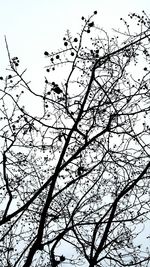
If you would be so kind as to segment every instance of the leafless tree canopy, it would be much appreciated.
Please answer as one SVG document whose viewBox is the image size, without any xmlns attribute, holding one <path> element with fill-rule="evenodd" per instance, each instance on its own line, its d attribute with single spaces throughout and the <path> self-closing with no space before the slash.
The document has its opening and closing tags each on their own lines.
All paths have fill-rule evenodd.
<svg viewBox="0 0 150 267">
<path fill-rule="evenodd" d="M 12 56 L 6 38 L 5 40 L 9 61 L 6 77 L 0 75 L 0 144 L 1 150 L 0 167 L 0 266 L 15 267 L 78 266 L 101 267 L 150 266 L 150 252 L 148 246 L 150 236 L 146 235 L 144 242 L 138 239 L 139 234 L 149 222 L 150 216 L 150 128 L 149 123 L 150 115 L 150 21 L 144 11 L 141 16 L 134 14 L 130 14 L 128 20 L 130 24 L 121 18 L 123 31 L 115 31 L 114 36 L 110 37 L 105 30 L 98 27 L 94 21 L 96 12 L 86 20 L 83 16 L 81 31 L 73 37 L 68 30 L 63 40 L 62 49 L 52 53 L 45 51 L 46 69 L 43 88 L 40 93 L 32 89 L 32 85 L 25 79 L 25 71 L 21 70 L 19 59 Z M 33 98 L 34 113 L 32 107 L 27 108 L 25 104 Z M 137 30 L 130 30 L 132 27 Z"/>
</svg>

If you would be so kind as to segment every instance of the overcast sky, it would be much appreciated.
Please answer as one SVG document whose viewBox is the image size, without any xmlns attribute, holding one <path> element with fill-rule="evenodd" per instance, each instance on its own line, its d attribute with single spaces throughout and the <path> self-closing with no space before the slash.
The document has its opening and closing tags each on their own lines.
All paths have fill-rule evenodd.
<svg viewBox="0 0 150 267">
<path fill-rule="evenodd" d="M 67 29 L 70 29 L 74 34 L 80 30 L 81 22 L 81 16 L 87 16 L 92 14 L 94 10 L 98 11 L 96 22 L 102 27 L 107 29 L 121 27 L 120 17 L 127 18 L 128 12 L 134 12 L 141 13 L 144 9 L 149 16 L 150 12 L 150 0 L 73 0 L 0 0 L 0 77 L 3 71 L 7 66 L 8 62 L 4 39 L 4 35 L 6 35 L 10 51 L 12 57 L 18 56 L 21 62 L 22 67 L 28 69 L 29 76 L 35 89 L 41 86 L 40 82 L 44 75 L 44 66 L 48 63 L 44 56 L 44 51 L 46 50 L 50 52 L 59 48 L 63 47 L 62 39 Z"/>
<path fill-rule="evenodd" d="M 98 13 L 96 20 L 99 25 L 104 28 L 119 27 L 120 25 L 120 17 L 127 18 L 128 12 L 140 12 L 144 9 L 150 15 L 150 4 L 149 0 L 70 0 L 0 0 L 0 76 L 2 71 L 7 65 L 7 55 L 4 40 L 4 35 L 6 35 L 12 57 L 14 56 L 18 56 L 21 62 L 22 67 L 28 69 L 28 73 L 34 84 L 36 79 L 42 79 L 44 72 L 43 68 L 47 63 L 43 53 L 45 50 L 52 51 L 63 46 L 62 39 L 66 30 L 69 29 L 75 33 L 80 30 L 81 22 L 81 16 L 87 16 L 92 14 L 95 9 Z"/>
</svg>

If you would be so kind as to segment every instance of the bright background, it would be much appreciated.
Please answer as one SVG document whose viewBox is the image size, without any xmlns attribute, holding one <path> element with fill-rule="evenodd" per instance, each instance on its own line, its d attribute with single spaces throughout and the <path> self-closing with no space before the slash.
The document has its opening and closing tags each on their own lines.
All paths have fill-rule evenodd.
<svg viewBox="0 0 150 267">
<path fill-rule="evenodd" d="M 120 21 L 120 17 L 127 18 L 128 12 L 136 12 L 140 13 L 144 9 L 149 15 L 150 11 L 150 4 L 149 0 L 69 0 L 0 0 L 0 76 L 2 75 L 4 70 L 8 65 L 8 59 L 4 39 L 4 35 L 6 35 L 10 51 L 12 57 L 18 56 L 21 62 L 21 66 L 28 69 L 28 78 L 32 81 L 31 86 L 36 90 L 43 90 L 43 84 L 45 72 L 44 66 L 46 66 L 48 62 L 45 58 L 43 53 L 46 49 L 50 52 L 59 48 L 63 47 L 63 43 L 62 39 L 67 29 L 70 29 L 74 34 L 80 30 L 81 22 L 81 15 L 86 17 L 92 14 L 94 10 L 98 10 L 98 15 L 96 17 L 96 21 L 99 26 L 105 28 L 105 29 L 123 27 Z"/>
<path fill-rule="evenodd" d="M 46 74 L 44 67 L 48 62 L 44 56 L 44 51 L 46 50 L 50 52 L 59 48 L 63 47 L 63 40 L 62 40 L 67 29 L 70 29 L 73 34 L 80 31 L 81 21 L 81 15 L 86 17 L 93 14 L 94 9 L 98 11 L 96 18 L 97 24 L 107 30 L 113 28 L 121 28 L 122 26 L 120 19 L 122 17 L 126 19 L 129 12 L 136 12 L 141 14 L 142 10 L 150 14 L 150 0 L 73 0 L 0 0 L 0 76 L 2 76 L 8 64 L 8 59 L 4 39 L 4 35 L 6 35 L 9 48 L 12 57 L 18 56 L 20 60 L 23 69 L 27 68 L 29 80 L 31 80 L 31 88 L 38 91 L 43 91 L 44 77 Z M 145 230 L 146 235 L 149 230 Z M 143 241 L 142 240 L 142 236 L 138 237 Z"/>
</svg>

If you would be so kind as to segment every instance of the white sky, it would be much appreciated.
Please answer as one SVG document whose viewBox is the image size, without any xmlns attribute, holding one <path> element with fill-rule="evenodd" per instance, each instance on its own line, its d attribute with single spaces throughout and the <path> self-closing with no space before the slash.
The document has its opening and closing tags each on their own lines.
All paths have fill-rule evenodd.
<svg viewBox="0 0 150 267">
<path fill-rule="evenodd" d="M 4 40 L 4 35 L 6 35 L 12 57 L 18 56 L 21 62 L 21 66 L 28 69 L 29 77 L 37 87 L 42 86 L 37 82 L 44 78 L 45 70 L 42 68 L 49 62 L 45 59 L 43 54 L 45 50 L 52 51 L 57 49 L 63 47 L 62 39 L 66 30 L 70 29 L 74 34 L 80 30 L 81 22 L 81 16 L 87 16 L 92 14 L 95 9 L 99 12 L 96 18 L 97 23 L 104 28 L 105 27 L 112 27 L 116 28 L 120 26 L 120 17 L 127 18 L 128 12 L 140 12 L 144 9 L 150 15 L 150 4 L 149 0 L 69 0 L 0 0 L 0 76 L 2 75 L 2 71 L 8 64 Z"/>
<path fill-rule="evenodd" d="M 18 56 L 21 62 L 22 67 L 28 69 L 28 77 L 33 81 L 34 89 L 37 90 L 41 89 L 43 92 L 41 81 L 46 74 L 44 67 L 48 62 L 44 56 L 44 51 L 46 50 L 50 52 L 59 48 L 63 47 L 62 39 L 67 29 L 70 29 L 74 34 L 80 30 L 81 20 L 81 16 L 87 16 L 92 14 L 94 10 L 98 10 L 96 20 L 99 25 L 104 28 L 114 28 L 121 27 L 120 17 L 127 18 L 128 12 L 134 12 L 141 13 L 142 9 L 146 11 L 149 16 L 150 12 L 150 0 L 74 0 L 0 0 L 0 76 L 3 75 L 3 71 L 7 66 L 8 62 L 4 39 L 4 35 L 6 35 L 12 57 Z"/>
</svg>

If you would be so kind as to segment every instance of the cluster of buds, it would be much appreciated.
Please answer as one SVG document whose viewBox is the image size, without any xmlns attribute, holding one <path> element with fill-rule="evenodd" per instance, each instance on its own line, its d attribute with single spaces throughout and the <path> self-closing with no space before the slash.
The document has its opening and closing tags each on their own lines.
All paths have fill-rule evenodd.
<svg viewBox="0 0 150 267">
<path fill-rule="evenodd" d="M 18 57 L 13 57 L 11 60 L 11 64 L 16 67 L 20 66 L 19 65 L 19 61 Z"/>
</svg>

